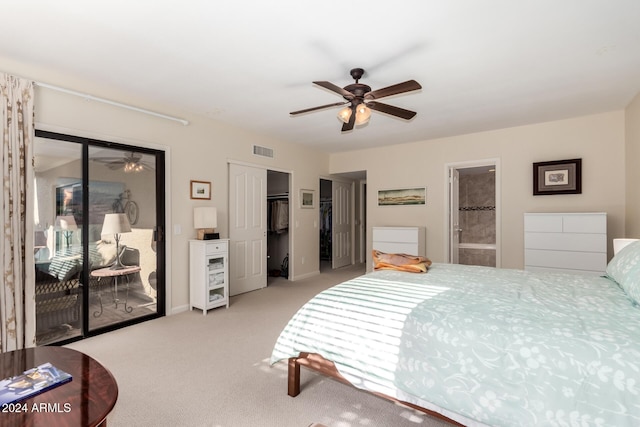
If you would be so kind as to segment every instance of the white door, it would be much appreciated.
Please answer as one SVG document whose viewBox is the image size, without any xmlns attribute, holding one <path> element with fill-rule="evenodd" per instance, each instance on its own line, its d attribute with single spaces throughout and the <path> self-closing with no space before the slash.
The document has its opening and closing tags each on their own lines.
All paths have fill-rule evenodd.
<svg viewBox="0 0 640 427">
<path fill-rule="evenodd" d="M 352 264 L 352 229 L 351 190 L 351 184 L 338 181 L 332 181 L 332 268 L 337 268 Z"/>
<path fill-rule="evenodd" d="M 235 164 L 229 164 L 229 208 L 230 268 L 230 296 L 266 287 L 267 282 L 266 265 L 267 203 L 266 198 L 267 170 L 259 168 Z"/>
<path fill-rule="evenodd" d="M 459 264 L 459 253 L 460 233 L 461 231 L 459 219 L 459 173 L 458 169 L 453 168 L 449 170 L 449 179 L 450 187 L 449 191 L 450 197 L 450 222 L 449 220 L 450 228 L 450 262 L 454 264 Z"/>
</svg>

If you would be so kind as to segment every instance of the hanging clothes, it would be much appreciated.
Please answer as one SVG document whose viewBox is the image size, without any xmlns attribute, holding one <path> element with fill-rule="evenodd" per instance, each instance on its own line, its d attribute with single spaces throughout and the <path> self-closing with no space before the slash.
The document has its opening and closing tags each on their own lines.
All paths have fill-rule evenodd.
<svg viewBox="0 0 640 427">
<path fill-rule="evenodd" d="M 269 225 L 270 231 L 277 233 L 282 233 L 288 230 L 289 224 L 289 204 L 288 200 L 271 200 L 269 207 L 270 216 Z"/>
</svg>

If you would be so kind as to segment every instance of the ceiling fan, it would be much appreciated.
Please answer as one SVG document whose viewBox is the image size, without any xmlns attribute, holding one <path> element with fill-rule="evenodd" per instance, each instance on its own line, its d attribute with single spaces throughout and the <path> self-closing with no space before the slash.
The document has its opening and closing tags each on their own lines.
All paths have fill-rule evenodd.
<svg viewBox="0 0 640 427">
<path fill-rule="evenodd" d="M 143 155 L 140 153 L 131 152 L 126 154 L 122 157 L 93 157 L 92 161 L 105 164 L 109 169 L 114 170 L 122 169 L 126 172 L 139 172 L 145 170 L 154 170 L 154 166 L 142 160 Z"/>
<path fill-rule="evenodd" d="M 355 125 L 367 123 L 371 114 L 371 109 L 407 120 L 413 118 L 417 113 L 412 111 L 379 102 L 376 100 L 381 98 L 422 89 L 421 85 L 413 79 L 408 81 L 372 91 L 370 86 L 358 82 L 364 74 L 364 70 L 360 68 L 353 68 L 350 73 L 355 82 L 342 88 L 327 81 L 314 81 L 313 83 L 332 91 L 342 96 L 346 101 L 290 112 L 291 116 L 336 106 L 350 104 L 339 112 L 338 117 L 343 121 L 342 132 L 353 130 Z"/>
</svg>

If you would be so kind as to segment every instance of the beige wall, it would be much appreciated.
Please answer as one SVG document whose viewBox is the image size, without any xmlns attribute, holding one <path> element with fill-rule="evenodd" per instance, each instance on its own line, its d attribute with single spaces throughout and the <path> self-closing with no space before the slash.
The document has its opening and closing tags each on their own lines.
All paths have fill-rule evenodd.
<svg viewBox="0 0 640 427">
<path fill-rule="evenodd" d="M 500 159 L 502 194 L 502 267 L 522 268 L 523 262 L 522 213 L 529 211 L 606 211 L 609 215 L 609 238 L 625 235 L 625 205 L 627 209 L 627 235 L 640 236 L 640 221 L 635 221 L 640 211 L 640 197 L 631 184 L 625 197 L 624 180 L 624 157 L 627 152 L 627 182 L 636 183 L 640 174 L 636 167 L 640 151 L 640 101 L 637 97 L 625 112 L 619 111 L 546 123 L 338 154 L 331 156 L 226 125 L 203 116 L 191 115 L 171 106 L 149 104 L 121 92 L 111 92 L 107 86 L 71 80 L 63 73 L 27 65 L 3 57 L 3 71 L 76 90 L 81 83 L 84 92 L 184 118 L 192 122 L 188 126 L 42 88 L 36 88 L 36 120 L 38 128 L 165 150 L 169 154 L 167 200 L 170 206 L 167 228 L 172 243 L 168 249 L 171 256 L 169 284 L 171 288 L 169 311 L 184 309 L 188 303 L 188 240 L 195 236 L 192 221 L 193 206 L 216 205 L 220 216 L 218 230 L 224 238 L 228 236 L 227 217 L 227 160 L 240 161 L 292 173 L 292 226 L 293 242 L 290 257 L 290 272 L 295 280 L 318 272 L 318 244 L 317 211 L 297 208 L 300 188 L 315 189 L 319 195 L 318 178 L 329 174 L 366 170 L 367 174 L 367 256 L 370 262 L 371 243 L 371 227 L 377 225 L 425 225 L 428 230 L 428 255 L 435 261 L 444 261 L 445 217 L 445 164 L 491 158 Z M 575 157 L 583 158 L 583 195 L 532 196 L 532 162 Z M 377 189 L 422 186 L 428 187 L 427 207 L 377 208 L 376 203 Z M 213 182 L 211 202 L 194 201 L 189 199 L 189 182 L 193 179 Z M 275 149 L 276 159 L 265 159 L 251 155 L 252 143 Z M 182 228 L 182 234 L 173 234 L 176 224 Z"/>
<path fill-rule="evenodd" d="M 625 123 L 626 141 L 626 180 L 627 184 L 626 189 L 626 234 L 619 237 L 640 238 L 640 192 L 638 187 L 640 180 L 640 92 L 626 109 Z"/>
<path fill-rule="evenodd" d="M 120 93 L 108 93 L 108 87 L 86 85 L 82 91 L 97 96 L 184 118 L 191 122 L 188 126 L 82 98 L 36 86 L 35 115 L 38 129 L 47 130 L 160 149 L 167 151 L 169 161 L 167 177 L 169 182 L 166 194 L 170 207 L 167 228 L 170 240 L 170 261 L 168 283 L 170 290 L 168 312 L 186 309 L 189 301 L 188 270 L 188 240 L 196 237 L 193 227 L 193 206 L 214 205 L 218 210 L 218 230 L 222 237 L 228 237 L 228 161 L 237 161 L 291 173 L 293 190 L 291 197 L 292 215 L 292 244 L 289 263 L 290 276 L 294 279 L 316 274 L 319 270 L 319 251 L 317 223 L 317 211 L 298 208 L 298 195 L 301 188 L 318 190 L 319 176 L 328 174 L 329 158 L 326 154 L 222 124 L 209 118 L 187 114 L 177 109 L 161 105 L 149 105 Z M 7 60 L 2 71 L 78 91 L 77 83 L 60 74 Z M 212 181 L 212 201 L 190 200 L 189 180 Z M 252 155 L 252 144 L 262 145 L 275 149 L 275 159 L 268 159 Z M 174 234 L 175 226 L 181 227 L 181 234 Z M 306 261 L 303 265 L 300 261 L 303 256 Z"/>
<path fill-rule="evenodd" d="M 410 225 L 427 227 L 427 255 L 435 262 L 445 261 L 445 239 L 447 235 L 445 204 L 447 197 L 445 182 L 445 164 L 485 159 L 499 159 L 501 194 L 501 266 L 508 268 L 523 268 L 523 212 L 603 211 L 608 213 L 608 234 L 610 239 L 624 234 L 625 196 L 624 177 L 624 110 L 551 122 L 386 147 L 335 154 L 331 156 L 331 173 L 341 173 L 360 170 L 367 170 L 367 248 L 369 265 L 371 258 L 371 226 Z M 582 178 L 583 190 L 581 195 L 532 196 L 532 162 L 582 158 L 583 172 Z M 422 207 L 378 207 L 376 199 L 378 189 L 410 187 L 427 186 L 427 205 Z"/>
</svg>

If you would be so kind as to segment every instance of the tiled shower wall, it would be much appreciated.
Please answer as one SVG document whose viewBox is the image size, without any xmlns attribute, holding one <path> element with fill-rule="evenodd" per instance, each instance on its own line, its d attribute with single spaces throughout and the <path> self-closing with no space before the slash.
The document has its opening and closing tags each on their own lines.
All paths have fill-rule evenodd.
<svg viewBox="0 0 640 427">
<path fill-rule="evenodd" d="M 491 172 L 477 174 L 461 175 L 459 182 L 459 223 L 462 230 L 460 237 L 459 263 L 469 265 L 496 266 L 496 253 L 495 249 L 464 248 L 465 244 L 472 244 L 495 245 L 496 241 L 495 192 L 495 174 Z"/>
</svg>

